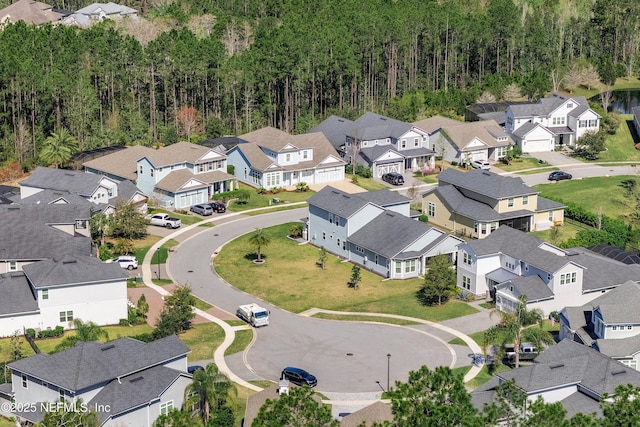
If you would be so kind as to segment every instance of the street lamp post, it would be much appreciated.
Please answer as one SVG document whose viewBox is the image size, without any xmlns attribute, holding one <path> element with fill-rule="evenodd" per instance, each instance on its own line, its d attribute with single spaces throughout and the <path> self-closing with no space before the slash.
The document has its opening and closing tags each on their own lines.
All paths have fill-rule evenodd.
<svg viewBox="0 0 640 427">
<path fill-rule="evenodd" d="M 387 371 L 387 392 L 389 391 L 390 387 L 390 359 L 391 355 L 389 352 L 387 355 L 388 362 Z"/>
<path fill-rule="evenodd" d="M 157 274 L 159 281 L 160 279 L 160 248 L 158 248 L 156 249 L 157 259 Z"/>
</svg>

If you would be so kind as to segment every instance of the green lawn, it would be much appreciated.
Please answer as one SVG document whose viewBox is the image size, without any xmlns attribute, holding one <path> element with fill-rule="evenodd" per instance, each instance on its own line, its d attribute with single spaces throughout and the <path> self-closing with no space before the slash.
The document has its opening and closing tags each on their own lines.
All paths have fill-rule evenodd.
<svg viewBox="0 0 640 427">
<path fill-rule="evenodd" d="M 294 313 L 298 313 L 314 307 L 340 311 L 386 313 L 399 314 L 434 321 L 440 321 L 477 312 L 476 309 L 461 301 L 451 301 L 441 307 L 425 307 L 419 304 L 415 295 L 423 279 L 416 279 L 403 281 L 388 280 L 361 269 L 362 281 L 357 290 L 348 287 L 347 283 L 351 275 L 352 264 L 344 262 L 330 255 L 324 271 L 316 265 L 319 250 L 309 244 L 301 245 L 286 238 L 291 223 L 268 228 L 264 231 L 271 238 L 271 243 L 262 249 L 266 264 L 256 265 L 251 262 L 255 257 L 255 248 L 249 243 L 250 233 L 228 243 L 214 260 L 214 267 L 220 276 L 240 289 Z"/>
<path fill-rule="evenodd" d="M 253 338 L 253 330 L 241 330 L 235 332 L 235 338 L 231 346 L 228 347 L 225 352 L 225 356 L 232 355 L 245 350 Z"/>
<path fill-rule="evenodd" d="M 188 355 L 188 360 L 193 361 L 213 359 L 214 352 L 224 339 L 224 330 L 216 324 L 212 323 L 206 323 L 196 324 L 190 329 L 180 334 L 179 338 L 192 350 Z"/>
<path fill-rule="evenodd" d="M 632 124 L 633 115 L 629 114 L 624 115 L 620 115 L 620 123 L 615 135 L 608 135 L 605 143 L 607 148 L 605 152 L 600 153 L 599 158 L 595 163 L 604 162 L 640 162 L 640 151 L 634 148 L 634 142 L 630 130 L 630 126 L 634 126 Z"/>
<path fill-rule="evenodd" d="M 136 248 L 135 255 L 139 262 L 141 263 L 144 258 L 151 247 L 162 238 L 154 235 L 147 235 L 145 239 L 134 241 Z M 177 241 L 171 238 L 169 241 L 165 242 L 153 256 L 151 263 L 152 265 L 160 263 L 166 263 L 170 249 L 178 245 Z"/>
<path fill-rule="evenodd" d="M 349 321 L 358 321 L 377 322 L 386 323 L 405 326 L 412 325 L 416 325 L 421 324 L 414 321 L 406 320 L 402 319 L 374 316 L 352 315 L 339 315 L 327 313 L 317 313 L 312 317 L 330 320 Z"/>
<path fill-rule="evenodd" d="M 388 189 L 389 187 L 381 182 L 377 181 L 373 178 L 364 178 L 360 176 L 357 176 L 357 181 L 355 184 L 364 189 L 368 191 L 373 191 L 383 189 Z M 345 174 L 345 178 L 351 180 L 353 179 L 353 175 Z"/>
<path fill-rule="evenodd" d="M 520 157 L 520 158 L 512 160 L 510 165 L 507 165 L 501 162 L 496 163 L 494 166 L 506 172 L 514 172 L 522 170 L 531 169 L 540 169 L 545 168 L 550 170 L 550 166 L 547 164 L 540 164 L 538 159 L 533 157 Z M 535 170 L 530 173 L 539 173 L 541 170 Z"/>
<path fill-rule="evenodd" d="M 568 240 L 569 238 L 573 238 L 579 231 L 583 230 L 589 227 L 580 224 L 566 218 L 563 226 L 558 228 L 559 234 L 556 242 L 551 242 L 551 230 L 537 231 L 532 232 L 528 233 L 535 236 L 544 241 L 554 244 Z"/>
<path fill-rule="evenodd" d="M 239 212 L 247 210 L 272 206 L 274 197 L 275 198 L 279 199 L 281 204 L 291 203 L 305 201 L 316 193 L 312 191 L 303 192 L 287 191 L 283 191 L 276 194 L 258 194 L 257 190 L 242 183 L 240 183 L 240 188 L 251 191 L 251 195 L 248 201 L 244 204 L 240 204 L 235 201 L 231 202 L 228 207 L 229 211 Z"/>
<path fill-rule="evenodd" d="M 605 215 L 615 218 L 619 218 L 622 215 L 629 213 L 630 209 L 623 203 L 624 199 L 624 191 L 620 184 L 623 180 L 630 179 L 640 179 L 638 176 L 612 176 L 610 177 L 596 177 L 563 181 L 556 184 L 544 184 L 535 186 L 535 188 L 541 191 L 540 196 L 545 197 L 552 198 L 556 200 L 561 199 L 564 203 L 571 202 L 582 207 L 591 212 L 597 213 L 600 211 Z"/>
</svg>

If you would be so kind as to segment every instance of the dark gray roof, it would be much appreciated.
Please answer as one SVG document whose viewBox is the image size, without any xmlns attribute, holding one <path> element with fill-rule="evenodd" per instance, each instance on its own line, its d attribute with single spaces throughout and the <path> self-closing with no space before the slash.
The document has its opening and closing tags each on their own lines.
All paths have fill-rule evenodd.
<svg viewBox="0 0 640 427">
<path fill-rule="evenodd" d="M 366 161 L 367 165 L 371 166 L 376 160 L 390 151 L 401 156 L 397 159 L 392 159 L 389 161 L 398 162 L 398 161 L 402 162 L 404 157 L 397 151 L 393 145 L 389 144 L 383 144 L 381 145 L 377 145 L 373 147 L 367 147 L 360 149 L 359 154 Z M 385 163 L 384 161 L 380 162 L 375 162 L 379 164 Z"/>
<path fill-rule="evenodd" d="M 370 112 L 366 112 L 349 126 L 346 134 L 358 140 L 370 140 L 390 138 L 396 139 L 412 129 L 413 125 L 410 123 L 404 122 L 384 116 Z"/>
<path fill-rule="evenodd" d="M 39 307 L 35 296 L 23 272 L 13 272 L 0 275 L 0 289 L 2 289 L 2 298 L 0 298 L 0 317 L 15 316 L 24 313 L 37 313 Z"/>
<path fill-rule="evenodd" d="M 87 256 L 74 256 L 66 255 L 58 259 L 54 258 L 23 266 L 23 271 L 31 283 L 36 288 L 47 288 L 59 286 L 79 285 L 91 283 L 109 282 L 126 280 L 129 276 L 120 266 L 118 263 L 104 263 L 98 258 Z"/>
<path fill-rule="evenodd" d="M 0 259 L 21 259 L 26 260 L 47 259 L 51 257 L 61 257 L 65 255 L 91 255 L 91 238 L 79 235 L 71 235 L 64 231 L 54 228 L 53 225 L 68 224 L 74 224 L 76 220 L 90 220 L 90 205 L 44 204 L 38 205 L 0 205 L 0 255 Z"/>
<path fill-rule="evenodd" d="M 566 418 L 571 418 L 578 413 L 587 414 L 594 414 L 599 418 L 603 416 L 599 401 L 594 399 L 588 395 L 583 393 L 573 393 L 566 398 L 560 401 L 560 402 L 567 412 Z"/>
<path fill-rule="evenodd" d="M 631 357 L 640 352 L 640 335 L 636 335 L 631 337 L 615 339 L 597 339 L 596 342 L 597 349 L 602 353 L 610 357 L 619 358 L 626 358 Z"/>
<path fill-rule="evenodd" d="M 438 175 L 439 185 L 450 184 L 455 186 L 465 194 L 465 190 L 480 194 L 498 200 L 512 197 L 537 194 L 538 191 L 526 185 L 520 177 L 502 176 L 486 170 L 476 169 L 466 172 L 457 171 L 451 168 L 445 170 Z"/>
<path fill-rule="evenodd" d="M 479 221 L 498 221 L 504 218 L 503 216 L 487 204 L 465 197 L 454 185 L 447 185 L 436 187 L 424 194 L 435 193 L 440 200 L 448 206 L 451 212 Z M 528 212 L 530 217 L 533 212 Z"/>
<path fill-rule="evenodd" d="M 516 129 L 513 133 L 513 135 L 514 135 L 521 138 L 534 129 L 539 126 L 542 127 L 539 123 L 526 122 Z"/>
<path fill-rule="evenodd" d="M 308 199 L 308 204 L 340 216 L 344 218 L 348 218 L 369 203 L 385 208 L 390 206 L 407 203 L 411 200 L 395 192 L 386 189 L 368 192 L 356 193 L 350 194 L 342 191 L 331 186 L 326 186 Z"/>
<path fill-rule="evenodd" d="M 124 180 L 118 183 L 118 197 L 116 198 L 116 202 L 129 203 L 136 193 L 146 196 L 137 187 L 132 181 L 128 180 Z"/>
<path fill-rule="evenodd" d="M 622 284 L 630 280 L 634 281 L 640 279 L 640 265 L 635 264 L 631 265 L 627 265 L 609 258 L 600 255 L 581 247 L 568 249 L 567 252 L 570 260 L 586 268 L 583 278 L 583 291 L 595 291 L 608 288 Z"/>
<path fill-rule="evenodd" d="M 73 348 L 54 354 L 47 354 L 41 353 L 12 363 L 8 366 L 14 371 L 27 374 L 68 391 L 75 392 L 108 382 L 119 377 L 130 375 L 148 368 L 168 362 L 185 356 L 190 350 L 177 336 L 173 335 L 153 342 L 146 343 L 127 337 L 105 343 L 93 342 L 78 342 Z"/>
<path fill-rule="evenodd" d="M 385 211 L 371 220 L 364 226 L 354 233 L 349 236 L 349 242 L 390 259 L 395 257 L 402 252 L 410 245 L 423 236 L 432 229 L 436 231 L 439 237 L 447 234 L 442 231 L 433 228 L 425 223 L 411 219 L 401 214 L 389 211 Z M 428 245 L 424 248 L 417 248 L 425 250 L 431 247 Z M 414 253 L 418 257 L 421 251 Z"/>
<path fill-rule="evenodd" d="M 599 244 L 589 248 L 589 250 L 624 263 L 625 264 L 640 264 L 640 255 L 622 250 L 622 249 L 606 244 Z"/>
<path fill-rule="evenodd" d="M 553 298 L 554 294 L 541 278 L 535 274 L 531 276 L 525 276 L 512 279 L 497 286 L 496 289 L 510 294 L 517 299 L 524 294 L 527 298 L 527 301 L 531 303 Z"/>
<path fill-rule="evenodd" d="M 98 411 L 99 422 L 103 422 L 110 417 L 115 417 L 127 411 L 132 410 L 143 405 L 147 405 L 160 397 L 165 390 L 175 382 L 178 377 L 187 375 L 179 371 L 162 366 L 155 366 L 148 369 L 124 377 L 119 380 L 114 379 L 106 386 L 92 399 L 88 403 L 89 408 L 109 408 L 109 410 Z"/>
<path fill-rule="evenodd" d="M 412 200 L 402 195 L 397 192 L 386 189 L 356 193 L 354 195 L 366 201 L 368 201 L 385 208 L 391 206 L 401 204 L 407 204 Z"/>
<path fill-rule="evenodd" d="M 91 207 L 90 202 L 88 199 L 76 193 L 70 193 L 67 191 L 45 189 L 23 199 L 18 198 L 15 202 L 21 204 L 41 204 L 60 203 L 77 204 L 79 205 L 86 204 Z"/>
<path fill-rule="evenodd" d="M 332 115 L 320 123 L 320 124 L 308 131 L 308 133 L 318 132 L 322 132 L 336 150 L 340 149 L 340 147 L 345 145 L 346 141 L 347 130 L 353 123 L 353 121 L 334 115 Z"/>
<path fill-rule="evenodd" d="M 100 182 L 104 177 L 100 175 L 68 170 L 37 167 L 28 178 L 20 182 L 20 186 L 26 186 L 38 188 L 56 190 L 79 194 L 83 196 L 90 196 L 98 187 Z"/>
<path fill-rule="evenodd" d="M 541 246 L 544 242 L 533 235 L 527 234 L 507 226 L 503 225 L 484 239 L 468 241 L 468 244 L 472 249 L 476 255 L 480 256 L 503 253 L 518 259 L 525 257 L 528 253 Z"/>
<path fill-rule="evenodd" d="M 537 199 L 537 205 L 536 212 L 541 212 L 546 211 L 553 210 L 566 207 L 567 206 L 563 204 L 543 197 L 538 196 Z"/>
</svg>

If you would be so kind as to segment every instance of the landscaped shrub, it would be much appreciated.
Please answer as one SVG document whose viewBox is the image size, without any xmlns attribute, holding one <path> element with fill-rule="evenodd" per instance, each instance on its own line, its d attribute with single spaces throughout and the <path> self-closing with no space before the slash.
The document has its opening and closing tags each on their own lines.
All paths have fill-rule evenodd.
<svg viewBox="0 0 640 427">
<path fill-rule="evenodd" d="M 122 326 L 129 326 L 130 323 L 129 323 L 128 319 L 119 319 L 119 325 Z"/>
<path fill-rule="evenodd" d="M 50 330 L 41 330 L 38 334 L 38 338 L 42 339 L 45 338 L 59 337 L 63 335 L 65 329 L 61 326 L 56 326 L 54 329 Z"/>
<path fill-rule="evenodd" d="M 299 182 L 296 186 L 296 192 L 305 192 L 309 191 L 309 187 L 306 182 Z"/>
<path fill-rule="evenodd" d="M 424 222 L 428 222 L 429 216 L 425 214 L 421 214 L 418 218 L 419 221 Z"/>
<path fill-rule="evenodd" d="M 26 331 L 27 336 L 28 336 L 33 339 L 36 337 L 36 333 L 35 329 L 31 328 L 28 328 Z"/>
<path fill-rule="evenodd" d="M 371 168 L 368 168 L 362 165 L 358 165 L 356 169 L 356 174 L 365 178 L 371 178 L 372 176 L 372 172 Z"/>
<path fill-rule="evenodd" d="M 142 334 L 137 335 L 130 337 L 132 338 L 146 343 L 154 341 L 154 338 L 152 334 L 150 333 L 144 333 Z"/>
<path fill-rule="evenodd" d="M 264 187 L 260 187 L 257 191 L 258 194 L 266 194 L 267 192 L 267 191 Z"/>
<path fill-rule="evenodd" d="M 451 165 L 453 166 L 457 166 L 458 164 L 458 162 L 456 161 L 451 161 Z"/>
</svg>

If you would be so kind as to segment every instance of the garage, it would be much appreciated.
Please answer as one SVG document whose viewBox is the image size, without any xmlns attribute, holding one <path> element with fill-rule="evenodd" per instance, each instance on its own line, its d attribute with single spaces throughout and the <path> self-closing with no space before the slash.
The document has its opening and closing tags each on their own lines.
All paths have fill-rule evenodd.
<svg viewBox="0 0 640 427">
<path fill-rule="evenodd" d="M 376 165 L 376 167 L 375 176 L 379 178 L 386 173 L 394 172 L 398 173 L 402 173 L 402 163 L 387 163 L 389 164 Z"/>
<path fill-rule="evenodd" d="M 551 151 L 553 149 L 553 145 L 551 141 L 547 139 L 533 139 L 531 140 L 523 140 L 523 144 L 522 151 L 526 153 L 543 152 Z"/>
</svg>

